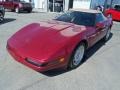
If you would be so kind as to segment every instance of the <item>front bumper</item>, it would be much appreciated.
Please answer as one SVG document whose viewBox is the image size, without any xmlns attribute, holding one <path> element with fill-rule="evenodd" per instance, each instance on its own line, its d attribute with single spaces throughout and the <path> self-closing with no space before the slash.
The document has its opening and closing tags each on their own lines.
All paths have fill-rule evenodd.
<svg viewBox="0 0 120 90">
<path fill-rule="evenodd" d="M 53 63 L 49 64 L 49 63 L 43 66 L 38 66 L 31 63 L 27 61 L 26 62 L 26 57 L 23 56 L 19 54 L 15 51 L 8 45 L 7 44 L 7 49 L 11 56 L 17 61 L 25 65 L 26 66 L 27 66 L 34 70 L 39 72 L 43 72 L 54 69 L 61 68 L 66 68 L 67 66 L 66 60 L 65 62 L 57 63 Z"/>
</svg>

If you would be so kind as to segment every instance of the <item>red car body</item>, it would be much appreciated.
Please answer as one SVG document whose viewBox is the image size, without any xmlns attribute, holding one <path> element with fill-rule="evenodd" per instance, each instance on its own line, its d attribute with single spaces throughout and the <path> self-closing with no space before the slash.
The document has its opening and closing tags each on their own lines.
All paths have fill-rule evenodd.
<svg viewBox="0 0 120 90">
<path fill-rule="evenodd" d="M 71 58 L 72 53 L 79 42 L 83 41 L 87 43 L 88 47 L 87 48 L 91 47 L 92 46 L 98 41 L 105 36 L 105 35 L 107 31 L 104 29 L 103 29 L 102 25 L 107 25 L 111 27 L 112 25 L 111 19 L 107 19 L 99 25 L 101 29 L 96 29 L 96 27 L 93 27 L 81 25 L 77 25 L 73 23 L 64 22 L 55 20 L 52 20 L 47 22 L 33 23 L 23 28 L 12 36 L 8 41 L 7 45 L 7 49 L 9 52 L 14 58 L 14 59 L 23 64 L 37 71 L 44 72 L 42 71 L 47 71 L 52 69 L 61 68 L 66 68 L 69 62 L 70 56 Z M 38 63 L 41 65 L 40 67 L 38 64 Z"/>
<path fill-rule="evenodd" d="M 9 9 L 13 11 L 15 11 L 15 10 L 17 7 L 19 11 L 26 11 L 31 12 L 32 11 L 32 7 L 31 3 L 20 0 L 2 0 L 0 1 L 0 5 L 2 5 L 5 9 Z"/>
<path fill-rule="evenodd" d="M 115 7 L 113 8 L 108 9 L 105 11 L 106 15 L 112 15 L 113 20 L 120 21 L 120 5 L 115 5 Z"/>
</svg>

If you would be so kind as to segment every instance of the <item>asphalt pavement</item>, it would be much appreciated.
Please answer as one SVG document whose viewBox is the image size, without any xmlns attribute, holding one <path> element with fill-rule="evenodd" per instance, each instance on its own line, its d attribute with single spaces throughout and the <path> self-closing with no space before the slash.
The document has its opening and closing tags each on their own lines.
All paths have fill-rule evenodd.
<svg viewBox="0 0 120 90">
<path fill-rule="evenodd" d="M 60 71 L 51 71 L 44 73 L 40 73 L 33 70 L 17 62 L 10 56 L 6 50 L 6 45 L 8 38 L 21 28 L 33 22 L 37 22 L 46 20 L 51 19 L 57 14 L 53 13 L 38 12 L 28 13 L 24 13 L 18 14 L 11 12 L 6 12 L 5 21 L 5 22 L 0 24 L 0 90 L 120 90 L 120 22 L 114 22 L 114 24 L 112 28 L 112 31 L 111 36 L 108 42 L 104 43 L 105 42 L 99 42 L 88 51 L 86 61 L 76 69 L 69 71 L 64 71 L 66 72 Z"/>
</svg>

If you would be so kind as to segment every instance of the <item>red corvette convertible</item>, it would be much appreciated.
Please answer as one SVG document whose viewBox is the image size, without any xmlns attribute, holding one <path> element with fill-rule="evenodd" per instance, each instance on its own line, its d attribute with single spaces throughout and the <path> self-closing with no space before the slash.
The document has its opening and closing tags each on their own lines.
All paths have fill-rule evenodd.
<svg viewBox="0 0 120 90">
<path fill-rule="evenodd" d="M 111 8 L 107 10 L 106 10 L 105 14 L 106 12 L 106 15 L 111 15 L 113 19 L 113 20 L 120 21 L 120 5 L 115 5 L 114 8 Z"/>
<path fill-rule="evenodd" d="M 71 10 L 54 19 L 50 21 L 37 23 L 33 23 L 23 28 L 16 33 L 8 40 L 7 45 L 7 49 L 14 59 L 23 64 L 35 70 L 40 72 L 47 71 L 52 69 L 61 68 L 65 68 L 69 67 L 69 68 L 73 69 L 79 66 L 81 63 L 83 59 L 86 50 L 92 46 L 97 42 L 102 39 L 106 40 L 105 41 L 109 39 L 111 27 L 112 27 L 112 19 L 110 18 L 105 17 L 101 12 L 94 10 L 86 10 L 79 9 L 75 10 Z"/>
</svg>

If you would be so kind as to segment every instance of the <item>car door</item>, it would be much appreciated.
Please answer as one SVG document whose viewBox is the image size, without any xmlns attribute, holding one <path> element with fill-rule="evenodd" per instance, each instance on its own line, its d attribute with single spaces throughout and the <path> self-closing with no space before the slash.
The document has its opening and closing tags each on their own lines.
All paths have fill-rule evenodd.
<svg viewBox="0 0 120 90">
<path fill-rule="evenodd" d="M 102 13 L 98 13 L 97 15 L 96 13 L 96 28 L 95 26 L 96 30 L 96 35 L 97 33 L 96 41 L 98 41 L 103 38 L 106 34 L 108 27 L 107 23 L 107 19 Z"/>
<path fill-rule="evenodd" d="M 96 36 L 97 38 L 96 28 L 95 27 L 88 27 L 87 29 L 87 33 L 86 33 L 89 46 L 90 47 L 94 45 L 97 41 L 97 40 Z"/>
<path fill-rule="evenodd" d="M 90 24 L 90 26 L 86 26 L 86 34 L 89 46 L 90 47 L 94 45 L 97 41 L 97 37 L 96 39 L 97 36 L 95 24 L 96 19 L 95 21 L 96 17 L 96 15 L 94 13 L 94 18 L 90 18 L 89 23 L 95 23 L 91 26 Z M 88 19 L 89 19 L 89 18 L 88 17 Z"/>
<path fill-rule="evenodd" d="M 80 28 L 78 29 L 82 30 L 80 29 L 85 30 L 85 32 L 84 30 L 85 36 L 84 33 L 82 37 L 87 38 L 87 39 L 89 46 L 89 47 L 95 44 L 96 42 L 96 35 L 95 22 L 96 15 L 94 13 L 90 13 L 78 12 L 74 12 L 74 13 L 76 17 L 75 16 L 73 20 L 74 24 L 80 25 Z"/>
</svg>

